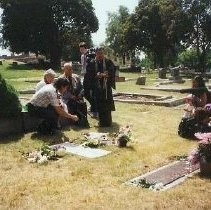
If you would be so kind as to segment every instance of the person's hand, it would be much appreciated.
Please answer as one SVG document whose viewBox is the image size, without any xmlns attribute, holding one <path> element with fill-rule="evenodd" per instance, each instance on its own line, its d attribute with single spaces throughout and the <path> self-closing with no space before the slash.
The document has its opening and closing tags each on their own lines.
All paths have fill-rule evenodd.
<svg viewBox="0 0 211 210">
<path fill-rule="evenodd" d="M 108 71 L 106 71 L 103 73 L 102 74 L 104 78 L 108 78 Z"/>
<path fill-rule="evenodd" d="M 100 79 L 102 78 L 102 73 L 98 72 L 96 76 L 99 80 Z"/>
<path fill-rule="evenodd" d="M 72 96 L 71 94 L 70 99 L 75 100 L 77 99 L 77 97 L 73 95 Z"/>
<path fill-rule="evenodd" d="M 77 122 L 79 119 L 77 115 L 69 115 L 72 117 L 70 117 L 73 121 Z"/>
</svg>

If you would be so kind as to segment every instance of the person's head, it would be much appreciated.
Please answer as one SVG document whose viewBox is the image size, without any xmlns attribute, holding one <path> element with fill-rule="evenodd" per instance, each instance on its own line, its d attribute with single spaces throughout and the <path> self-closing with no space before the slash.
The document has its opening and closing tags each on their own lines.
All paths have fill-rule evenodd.
<svg viewBox="0 0 211 210">
<path fill-rule="evenodd" d="M 210 120 L 211 112 L 205 108 L 198 107 L 195 109 L 194 116 L 195 118 L 198 123 L 204 124 L 208 124 Z"/>
<path fill-rule="evenodd" d="M 96 48 L 96 60 L 100 60 L 104 59 L 104 51 L 102 47 L 98 47 L 100 48 Z"/>
<path fill-rule="evenodd" d="M 192 105 L 193 105 L 193 101 L 194 97 L 192 94 L 188 94 L 190 95 L 186 96 L 186 103 Z"/>
<path fill-rule="evenodd" d="M 87 46 L 85 42 L 80 42 L 79 45 L 79 49 L 81 54 L 84 54 L 87 50 Z"/>
<path fill-rule="evenodd" d="M 202 76 L 198 75 L 193 79 L 192 84 L 192 88 L 196 88 L 205 87 L 205 82 Z"/>
<path fill-rule="evenodd" d="M 49 69 L 45 71 L 44 76 L 44 80 L 46 84 L 50 84 L 53 83 L 56 76 L 56 73 L 51 69 Z"/>
<path fill-rule="evenodd" d="M 63 68 L 65 76 L 70 77 L 72 76 L 73 71 L 72 66 L 72 62 L 68 62 L 70 63 L 65 63 Z"/>
<path fill-rule="evenodd" d="M 64 78 L 59 78 L 54 82 L 54 86 L 56 89 L 58 91 L 62 94 L 66 91 L 69 85 L 69 83 L 68 79 Z"/>
</svg>

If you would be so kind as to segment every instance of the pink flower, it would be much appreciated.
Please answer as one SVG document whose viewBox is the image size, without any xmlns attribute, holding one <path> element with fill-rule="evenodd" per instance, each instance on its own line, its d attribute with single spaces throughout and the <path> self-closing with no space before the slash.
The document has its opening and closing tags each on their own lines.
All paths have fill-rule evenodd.
<svg viewBox="0 0 211 210">
<path fill-rule="evenodd" d="M 211 133 L 202 133 L 198 132 L 200 133 L 195 133 L 195 137 L 200 140 L 206 140 L 204 139 L 208 140 L 211 139 Z"/>
<path fill-rule="evenodd" d="M 194 165 L 198 163 L 199 161 L 199 157 L 200 159 L 198 149 L 195 149 L 191 151 L 188 157 L 188 161 L 189 161 L 191 165 Z"/>
<path fill-rule="evenodd" d="M 199 144 L 205 144 L 203 145 L 211 144 L 211 140 L 209 139 L 204 139 L 200 141 L 199 140 Z"/>
</svg>

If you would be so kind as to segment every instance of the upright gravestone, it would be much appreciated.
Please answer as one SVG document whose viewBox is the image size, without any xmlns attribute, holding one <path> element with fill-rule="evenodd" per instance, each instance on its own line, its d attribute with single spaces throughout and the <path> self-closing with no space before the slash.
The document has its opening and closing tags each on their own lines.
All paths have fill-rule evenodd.
<svg viewBox="0 0 211 210">
<path fill-rule="evenodd" d="M 171 72 L 170 70 L 171 74 L 171 78 L 170 76 L 169 80 L 173 80 L 174 82 L 181 83 L 183 82 L 182 77 L 180 75 L 180 68 L 179 67 L 178 67 L 171 68 Z"/>
<path fill-rule="evenodd" d="M 161 79 L 166 79 L 166 73 L 167 73 L 165 68 L 159 68 L 158 71 L 158 77 Z"/>
<path fill-rule="evenodd" d="M 120 76 L 119 72 L 120 74 L 119 68 L 120 67 L 116 65 L 115 68 L 115 81 L 118 82 L 125 82 L 125 77 L 120 77 Z"/>
<path fill-rule="evenodd" d="M 146 77 L 145 76 L 141 76 L 137 79 L 136 84 L 139 85 L 145 85 L 146 81 Z"/>
</svg>

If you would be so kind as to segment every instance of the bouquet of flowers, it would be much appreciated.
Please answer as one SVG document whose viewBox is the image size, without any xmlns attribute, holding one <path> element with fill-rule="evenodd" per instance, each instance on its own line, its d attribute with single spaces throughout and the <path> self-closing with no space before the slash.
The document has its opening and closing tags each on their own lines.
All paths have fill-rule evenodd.
<svg viewBox="0 0 211 210">
<path fill-rule="evenodd" d="M 116 144 L 120 147 L 125 147 L 128 141 L 129 142 L 131 139 L 132 134 L 131 130 L 131 126 L 127 125 L 128 126 L 122 127 L 120 128 L 116 138 Z"/>
<path fill-rule="evenodd" d="M 45 164 L 48 163 L 49 160 L 56 160 L 61 157 L 64 156 L 65 152 L 65 148 L 60 146 L 53 146 L 43 145 L 42 147 L 37 150 L 27 153 L 23 153 L 23 156 L 31 163 Z"/>
<path fill-rule="evenodd" d="M 207 162 L 211 162 L 211 133 L 196 133 L 195 136 L 200 140 L 198 146 L 199 147 L 191 152 L 188 158 L 191 164 L 195 164 L 199 163 L 201 159 L 205 160 Z"/>
</svg>

